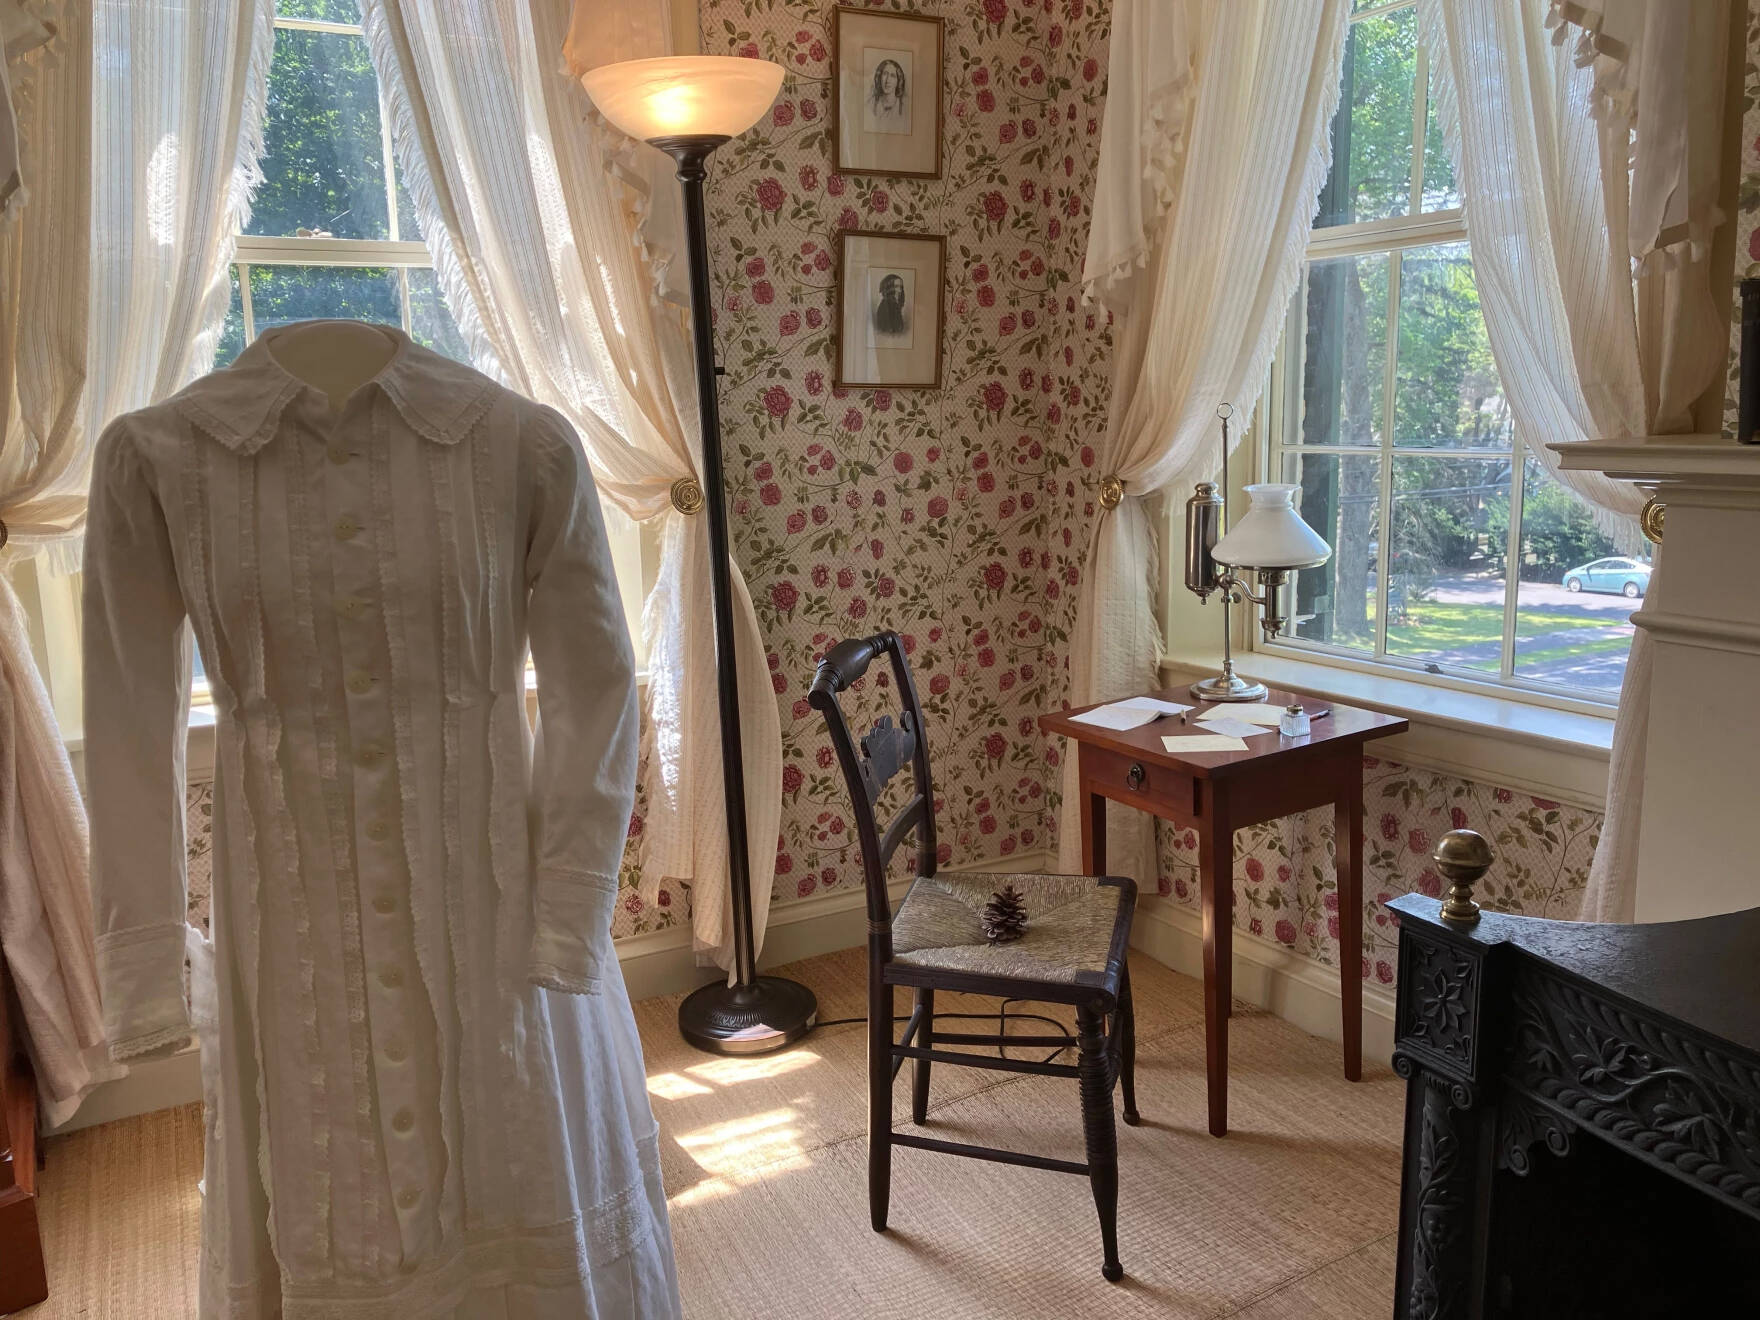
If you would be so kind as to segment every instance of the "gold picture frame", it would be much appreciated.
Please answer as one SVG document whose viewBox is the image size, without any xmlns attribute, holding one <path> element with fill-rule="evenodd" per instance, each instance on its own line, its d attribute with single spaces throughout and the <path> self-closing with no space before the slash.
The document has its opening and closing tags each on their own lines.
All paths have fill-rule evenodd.
<svg viewBox="0 0 1760 1320">
<path fill-rule="evenodd" d="M 944 20 L 937 16 L 842 6 L 834 7 L 832 32 L 831 131 L 834 170 L 839 174 L 940 179 L 943 170 L 942 137 L 944 102 Z"/>
<path fill-rule="evenodd" d="M 946 274 L 945 235 L 845 229 L 839 233 L 834 383 L 837 388 L 939 389 L 941 385 Z"/>
</svg>

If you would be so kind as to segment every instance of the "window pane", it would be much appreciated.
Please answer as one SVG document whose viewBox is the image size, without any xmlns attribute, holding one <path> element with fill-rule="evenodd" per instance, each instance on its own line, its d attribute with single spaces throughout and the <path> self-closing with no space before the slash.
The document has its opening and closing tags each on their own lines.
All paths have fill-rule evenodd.
<svg viewBox="0 0 1760 1320">
<path fill-rule="evenodd" d="M 1427 212 L 1457 208 L 1462 204 L 1455 186 L 1452 161 L 1442 129 L 1438 120 L 1432 84 L 1432 95 L 1427 105 L 1423 173 L 1422 209 Z"/>
<path fill-rule="evenodd" d="M 415 341 L 461 363 L 471 364 L 470 353 L 446 305 L 433 269 L 419 268 L 407 271 L 409 283 L 411 318 L 410 334 Z"/>
<path fill-rule="evenodd" d="M 1526 460 L 1514 673 L 1524 679 L 1588 690 L 1591 696 L 1617 696 L 1635 628 L 1629 620 L 1648 584 L 1649 570 L 1645 555 L 1625 555 L 1638 546 L 1617 544 L 1598 528 L 1588 506 L 1554 479 L 1536 459 Z M 1639 567 L 1620 569 L 1598 567 L 1598 562 L 1613 556 Z"/>
<path fill-rule="evenodd" d="M 322 20 L 339 23 L 360 24 L 361 17 L 357 0 L 275 0 L 275 12 L 278 17 Z"/>
<path fill-rule="evenodd" d="M 287 236 L 302 232 L 354 239 L 388 239 L 386 180 L 377 85 L 364 36 L 283 28 L 277 29 L 268 93 L 262 185 L 256 191 L 248 234 Z"/>
<path fill-rule="evenodd" d="M 293 321 L 316 318 L 354 319 L 402 326 L 400 289 L 396 271 L 385 268 L 364 268 L 257 265 L 250 271 L 254 326 L 258 334 L 271 327 Z"/>
<path fill-rule="evenodd" d="M 212 367 L 216 369 L 229 365 L 244 348 L 244 324 L 238 265 L 229 266 L 230 292 L 228 309 L 217 345 Z"/>
<path fill-rule="evenodd" d="M 1384 423 L 1387 288 L 1389 257 L 1383 253 L 1311 262 L 1307 267 L 1305 286 L 1305 334 L 1300 431 L 1285 438 L 1288 444 L 1380 446 Z"/>
<path fill-rule="evenodd" d="M 1295 573 L 1295 637 L 1366 652 L 1373 652 L 1375 596 L 1374 564 L 1378 539 L 1380 457 L 1367 455 L 1340 455 L 1309 452 L 1285 455 L 1284 480 L 1300 485 L 1299 508 L 1304 519 L 1334 548 L 1327 565 Z"/>
<path fill-rule="evenodd" d="M 1488 343 L 1467 242 L 1459 242 L 1408 249 L 1401 254 L 1394 439 L 1397 446 L 1419 448 L 1454 447 L 1508 449 L 1512 434 L 1510 414 Z"/>
<path fill-rule="evenodd" d="M 1394 457 L 1388 607 L 1387 653 L 1446 667 L 1500 673 L 1505 597 L 1503 544 L 1496 543 L 1494 508 L 1507 509 L 1511 468 L 1509 459 L 1415 457 L 1403 455 Z M 1507 533 L 1507 511 L 1501 526 Z"/>
<path fill-rule="evenodd" d="M 1351 25 L 1341 76 L 1340 104 L 1332 125 L 1332 169 L 1321 191 L 1316 227 L 1375 220 L 1410 212 L 1416 55 L 1416 12 L 1411 7 L 1357 21 Z"/>
</svg>

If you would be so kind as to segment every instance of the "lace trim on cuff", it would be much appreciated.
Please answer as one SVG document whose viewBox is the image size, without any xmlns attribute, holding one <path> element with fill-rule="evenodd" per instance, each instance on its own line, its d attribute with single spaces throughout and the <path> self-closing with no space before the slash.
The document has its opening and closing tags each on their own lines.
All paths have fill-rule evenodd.
<svg viewBox="0 0 1760 1320">
<path fill-rule="evenodd" d="M 598 994 L 603 987 L 603 977 L 569 971 L 549 962 L 534 962 L 531 967 L 529 977 L 532 983 L 552 991 L 589 996 Z"/>
<path fill-rule="evenodd" d="M 148 1055 L 173 1053 L 175 1049 L 167 1047 L 181 1048 L 192 1036 L 192 1028 L 186 1022 L 165 1027 L 121 1041 L 112 1041 L 109 1045 L 109 1054 L 112 1061 L 120 1063 L 139 1059 Z"/>
</svg>

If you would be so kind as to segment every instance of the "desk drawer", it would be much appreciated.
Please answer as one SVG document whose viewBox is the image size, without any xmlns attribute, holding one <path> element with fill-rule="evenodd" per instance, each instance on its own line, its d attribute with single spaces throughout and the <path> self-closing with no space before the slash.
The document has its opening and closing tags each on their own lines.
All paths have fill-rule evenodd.
<svg viewBox="0 0 1760 1320">
<path fill-rule="evenodd" d="M 1089 745 L 1083 745 L 1079 751 L 1081 776 L 1087 791 L 1100 793 L 1107 798 L 1161 814 L 1171 813 L 1186 821 L 1198 813 L 1199 806 L 1197 783 L 1193 777 L 1176 769 Z"/>
</svg>

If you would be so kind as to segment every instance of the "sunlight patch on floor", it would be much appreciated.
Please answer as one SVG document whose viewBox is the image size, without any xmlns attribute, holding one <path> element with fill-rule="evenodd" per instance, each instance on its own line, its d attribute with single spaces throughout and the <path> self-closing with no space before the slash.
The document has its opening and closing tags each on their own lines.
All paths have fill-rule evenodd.
<svg viewBox="0 0 1760 1320">
<path fill-rule="evenodd" d="M 685 1069 L 693 1077 L 721 1087 L 778 1076 L 804 1068 L 820 1061 L 820 1055 L 808 1049 L 797 1049 L 786 1052 L 756 1057 L 724 1057 Z"/>
<path fill-rule="evenodd" d="M 785 1108 L 716 1123 L 676 1137 L 677 1143 L 710 1178 L 671 1197 L 673 1205 L 683 1207 L 720 1196 L 772 1174 L 806 1168 L 811 1164 L 803 1147 L 798 1113 L 792 1108 Z"/>
</svg>

